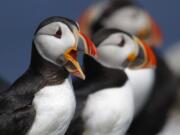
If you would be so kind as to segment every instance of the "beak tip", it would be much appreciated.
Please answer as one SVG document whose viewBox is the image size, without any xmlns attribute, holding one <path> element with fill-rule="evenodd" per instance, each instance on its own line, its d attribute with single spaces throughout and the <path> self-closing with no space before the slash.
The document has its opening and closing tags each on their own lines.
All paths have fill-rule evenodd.
<svg viewBox="0 0 180 135">
<path fill-rule="evenodd" d="M 76 76 L 79 78 L 83 80 L 87 79 L 86 78 L 85 75 L 80 75 L 82 76 Z"/>
</svg>

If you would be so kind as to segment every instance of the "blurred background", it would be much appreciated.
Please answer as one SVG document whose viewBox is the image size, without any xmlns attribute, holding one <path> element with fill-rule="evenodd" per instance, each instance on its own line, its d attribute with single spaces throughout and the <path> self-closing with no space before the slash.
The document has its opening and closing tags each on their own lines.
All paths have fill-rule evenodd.
<svg viewBox="0 0 180 135">
<path fill-rule="evenodd" d="M 27 67 L 29 63 L 31 51 L 31 44 L 34 32 L 37 26 L 42 20 L 48 16 L 53 16 L 55 15 L 68 17 L 73 19 L 77 19 L 84 9 L 94 2 L 97 2 L 97 0 L 52 0 L 32 0 L 28 1 L 20 0 L 16 1 L 8 0 L 2 0 L 0 3 L 0 63 L 0 76 L 2 76 L 10 82 L 12 82 L 20 75 L 24 72 Z M 180 5 L 180 1 L 178 0 L 165 1 L 163 0 L 154 1 L 150 0 L 149 1 L 141 0 L 135 0 L 138 2 L 145 8 L 146 8 L 159 24 L 163 32 L 164 36 L 164 47 L 162 51 L 166 50 L 170 46 L 171 46 L 180 40 L 180 15 L 178 11 Z"/>
<path fill-rule="evenodd" d="M 1 0 L 0 5 L 0 85 L 1 83 L 1 77 L 6 80 L 10 83 L 14 82 L 27 68 L 29 64 L 30 60 L 31 50 L 31 45 L 34 31 L 35 31 L 39 23 L 44 19 L 49 16 L 62 16 L 77 20 L 83 11 L 92 4 L 101 0 L 31 0 L 27 1 L 23 0 L 14 1 L 10 0 Z M 177 58 L 180 58 L 180 53 L 174 53 L 174 50 L 177 50 L 176 46 L 179 45 L 178 51 L 180 51 L 180 16 L 179 12 L 180 2 L 179 0 L 163 1 L 165 0 L 133 0 L 139 3 L 139 5 L 145 8 L 156 21 L 159 25 L 162 31 L 164 38 L 164 46 L 159 51 L 162 55 L 166 54 L 172 63 L 171 62 L 172 67 L 174 63 L 174 72 L 180 75 L 180 60 Z M 164 131 L 160 135 L 176 135 L 175 132 L 179 134 L 180 116 L 178 111 L 178 115 L 169 119 Z M 173 48 L 169 53 L 165 53 L 169 48 Z M 178 109 L 180 105 L 180 100 L 179 104 Z M 177 67 L 177 62 L 179 64 Z"/>
</svg>

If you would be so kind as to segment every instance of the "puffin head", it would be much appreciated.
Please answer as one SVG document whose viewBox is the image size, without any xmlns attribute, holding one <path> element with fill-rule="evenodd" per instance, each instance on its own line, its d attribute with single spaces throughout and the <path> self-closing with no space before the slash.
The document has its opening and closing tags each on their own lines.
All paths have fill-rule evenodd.
<svg viewBox="0 0 180 135">
<path fill-rule="evenodd" d="M 82 52 L 89 55 L 94 56 L 96 56 L 96 48 L 91 40 L 83 34 L 80 31 L 79 27 L 77 23 L 69 19 L 63 17 L 59 17 L 57 16 L 55 17 L 51 17 L 44 20 L 39 26 L 36 31 L 34 35 L 34 45 L 37 51 L 43 59 L 44 59 L 60 67 L 64 66 L 67 70 L 68 71 L 74 75 L 81 78 L 81 79 L 85 79 L 85 76 L 81 69 L 80 65 L 77 60 L 77 57 L 78 53 Z"/>
<path fill-rule="evenodd" d="M 98 62 L 107 67 L 111 68 L 120 69 L 125 68 L 127 67 L 132 69 L 145 68 L 151 67 L 151 68 L 156 66 L 156 60 L 155 56 L 153 52 L 150 48 L 145 42 L 140 40 L 134 36 L 131 35 L 123 31 L 116 29 L 103 29 L 96 33 L 93 37 L 93 41 L 95 44 L 97 48 L 98 57 L 96 59 Z"/>
<path fill-rule="evenodd" d="M 156 47 L 162 44 L 162 35 L 160 31 L 159 27 L 157 24 L 148 13 L 144 10 L 136 6 L 132 5 L 127 5 L 117 9 L 106 18 L 102 21 L 102 25 L 106 28 L 112 28 L 121 29 L 126 31 L 132 34 L 137 36 L 138 38 L 142 39 L 148 43 L 151 47 Z"/>
<path fill-rule="evenodd" d="M 151 47 L 158 47 L 163 44 L 162 43 L 163 40 L 161 32 L 159 27 L 152 17 L 143 9 L 137 6 L 137 5 L 134 1 L 130 0 L 110 0 L 110 1 L 98 3 L 98 4 L 91 6 L 86 10 L 83 13 L 80 17 L 79 20 L 80 25 L 83 31 L 84 32 L 90 36 L 95 32 L 101 28 L 113 28 L 123 30 L 135 35 L 141 39 L 142 39 L 148 43 Z"/>
</svg>

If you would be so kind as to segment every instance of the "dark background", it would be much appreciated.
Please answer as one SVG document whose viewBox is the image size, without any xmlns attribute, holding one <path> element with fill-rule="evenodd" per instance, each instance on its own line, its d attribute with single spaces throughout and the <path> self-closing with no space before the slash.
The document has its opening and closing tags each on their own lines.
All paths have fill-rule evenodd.
<svg viewBox="0 0 180 135">
<path fill-rule="evenodd" d="M 32 36 L 37 26 L 41 20 L 49 16 L 53 16 L 55 15 L 68 17 L 72 19 L 76 19 L 85 8 L 92 3 L 98 0 L 20 0 L 16 1 L 10 0 L 1 0 L 0 5 L 0 74 L 6 79 L 12 82 L 25 71 L 29 63 L 30 58 L 31 44 L 32 40 Z M 164 44 L 164 49 L 171 45 L 180 39 L 180 14 L 179 10 L 180 6 L 180 1 L 178 0 L 137 0 L 141 5 L 147 9 L 160 25 L 163 32 L 165 41 Z"/>
</svg>

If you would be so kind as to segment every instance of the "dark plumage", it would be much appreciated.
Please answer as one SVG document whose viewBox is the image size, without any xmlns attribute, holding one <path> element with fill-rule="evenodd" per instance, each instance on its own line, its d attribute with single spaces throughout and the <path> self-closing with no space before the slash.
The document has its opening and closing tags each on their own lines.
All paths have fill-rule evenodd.
<svg viewBox="0 0 180 135">
<path fill-rule="evenodd" d="M 27 71 L 7 90 L 0 94 L 0 100 L 0 134 L 5 135 L 25 135 L 32 125 L 33 122 L 36 114 L 36 112 L 32 103 L 35 93 L 42 88 L 49 85 L 61 84 L 66 77 L 68 76 L 68 72 L 63 68 L 60 68 L 44 60 L 38 53 L 34 46 L 33 48 L 32 53 L 32 61 Z"/>
<path fill-rule="evenodd" d="M 9 82 L 5 81 L 4 79 L 0 79 L 0 92 L 1 92 L 5 90 L 9 87 Z"/>
</svg>

